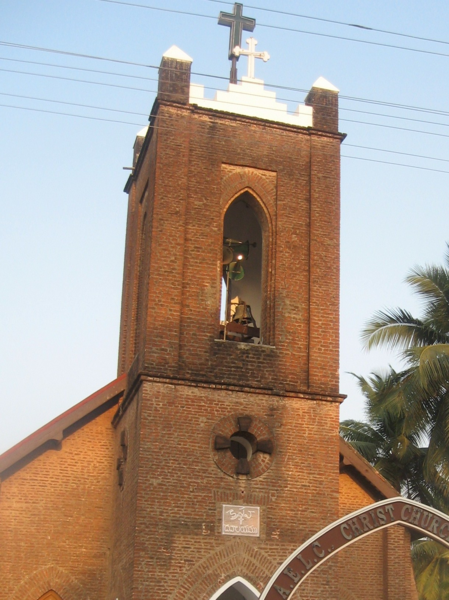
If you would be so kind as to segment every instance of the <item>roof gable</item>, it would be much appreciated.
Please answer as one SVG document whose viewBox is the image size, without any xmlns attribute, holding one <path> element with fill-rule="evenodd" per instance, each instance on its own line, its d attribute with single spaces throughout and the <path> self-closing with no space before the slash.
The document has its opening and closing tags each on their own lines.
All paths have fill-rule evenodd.
<svg viewBox="0 0 449 600">
<path fill-rule="evenodd" d="M 73 426 L 79 421 L 87 417 L 102 406 L 108 403 L 117 403 L 124 392 L 126 385 L 126 373 L 86 398 L 45 425 L 8 450 L 0 456 L 0 478 L 3 478 L 3 474 L 17 463 L 25 458 L 49 442 L 53 441 L 60 442 L 64 439 L 64 432 L 69 428 Z"/>
<path fill-rule="evenodd" d="M 396 497 L 400 495 L 398 491 L 366 460 L 348 443 L 340 436 L 340 471 L 346 470 L 349 474 L 354 475 L 356 479 L 361 479 L 364 484 L 374 492 L 374 496 L 380 497 L 384 499 Z"/>
</svg>

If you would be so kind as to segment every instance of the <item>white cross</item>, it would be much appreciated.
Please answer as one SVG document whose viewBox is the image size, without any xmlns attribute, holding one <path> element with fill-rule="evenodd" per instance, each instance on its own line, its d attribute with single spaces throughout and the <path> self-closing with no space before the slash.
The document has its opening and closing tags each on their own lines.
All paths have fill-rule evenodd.
<svg viewBox="0 0 449 600">
<path fill-rule="evenodd" d="M 269 60 L 270 56 L 267 51 L 261 52 L 256 52 L 255 48 L 258 42 L 255 38 L 251 37 L 246 40 L 246 42 L 249 46 L 249 50 L 245 50 L 237 46 L 233 49 L 233 53 L 237 58 L 241 55 L 245 55 L 248 56 L 248 78 L 255 79 L 255 59 L 259 58 L 266 62 Z"/>
</svg>

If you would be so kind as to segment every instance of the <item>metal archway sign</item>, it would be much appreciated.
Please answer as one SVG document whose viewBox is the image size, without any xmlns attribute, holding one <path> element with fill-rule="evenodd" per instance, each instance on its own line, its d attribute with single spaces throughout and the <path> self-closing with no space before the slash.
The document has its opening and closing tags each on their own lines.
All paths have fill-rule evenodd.
<svg viewBox="0 0 449 600">
<path fill-rule="evenodd" d="M 399 525 L 416 530 L 433 539 L 449 547 L 449 517 L 437 510 L 408 499 L 399 497 L 381 501 L 354 512 L 342 518 L 323 529 L 295 550 L 279 568 L 271 579 L 258 600 L 287 600 L 293 593 L 313 571 L 338 552 L 349 545 L 379 530 L 395 525 Z"/>
</svg>

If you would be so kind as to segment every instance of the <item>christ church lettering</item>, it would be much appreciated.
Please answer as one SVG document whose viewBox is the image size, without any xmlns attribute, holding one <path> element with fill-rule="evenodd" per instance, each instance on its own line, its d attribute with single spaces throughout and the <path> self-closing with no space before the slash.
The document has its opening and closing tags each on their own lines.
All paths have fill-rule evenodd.
<svg viewBox="0 0 449 600">
<path fill-rule="evenodd" d="M 387 501 L 381 501 L 349 515 L 326 527 L 298 548 L 297 552 L 288 559 L 280 568 L 276 576 L 269 584 L 262 594 L 261 600 L 288 600 L 296 589 L 307 577 L 313 571 L 334 554 L 350 544 L 378 530 L 395 525 L 417 529 L 449 547 L 449 517 L 429 507 L 398 496 Z"/>
</svg>

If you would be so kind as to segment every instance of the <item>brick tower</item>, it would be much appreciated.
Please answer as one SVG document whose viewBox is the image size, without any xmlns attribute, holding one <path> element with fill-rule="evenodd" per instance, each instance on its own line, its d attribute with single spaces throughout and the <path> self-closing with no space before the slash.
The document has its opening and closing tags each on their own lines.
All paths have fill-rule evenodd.
<svg viewBox="0 0 449 600">
<path fill-rule="evenodd" d="M 344 136 L 338 133 L 338 90 L 320 77 L 294 116 L 255 78 L 247 78 L 208 101 L 202 88 L 190 82 L 191 59 L 174 46 L 162 57 L 157 98 L 150 116 L 150 126 L 136 138 L 133 171 L 125 189 L 129 194 L 119 365 L 119 375 L 128 373 L 127 390 L 116 417 L 119 482 L 115 498 L 115 528 L 111 557 L 110 598 L 208 600 L 254 599 L 277 567 L 299 543 L 338 517 L 339 433 L 339 224 L 340 144 Z M 330 561 L 303 586 L 300 598 L 338 599 L 334 587 L 336 563 Z M 301 517 L 293 523 L 291 516 L 300 507 Z"/>
<path fill-rule="evenodd" d="M 137 136 L 134 149 L 134 167 L 126 187 L 129 197 L 118 377 L 51 421 L 0 456 L 0 600 L 258 600 L 418 600 L 411 570 L 409 525 L 447 544 L 448 520 L 438 513 L 430 525 L 430 508 L 398 504 L 397 491 L 339 436 L 338 364 L 339 360 L 339 151 L 343 135 L 338 132 L 338 90 L 320 77 L 293 115 L 255 77 L 252 62 L 247 75 L 211 99 L 205 98 L 203 87 L 190 82 L 191 58 L 174 46 L 163 57 L 159 73 L 159 88 L 148 127 Z M 251 31 L 253 20 L 242 17 L 242 5 L 234 4 L 234 15 L 222 14 L 223 24 L 237 21 Z M 246 55 L 267 59 L 267 53 L 255 53 L 254 38 Z M 236 79 L 237 58 L 235 54 L 230 77 Z"/>
</svg>

